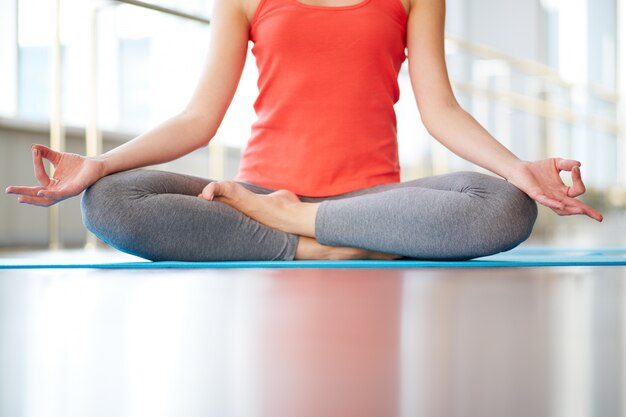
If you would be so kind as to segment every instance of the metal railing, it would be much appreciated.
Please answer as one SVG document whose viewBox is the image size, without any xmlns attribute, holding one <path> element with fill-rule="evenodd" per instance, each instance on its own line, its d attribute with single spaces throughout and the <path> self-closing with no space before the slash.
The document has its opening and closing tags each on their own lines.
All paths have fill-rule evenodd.
<svg viewBox="0 0 626 417">
<path fill-rule="evenodd" d="M 131 5 L 145 9 L 152 10 L 157 12 L 174 16 L 187 20 L 193 21 L 204 24 L 208 25 L 210 24 L 210 20 L 201 16 L 191 14 L 165 7 L 141 1 L 135 0 L 110 0 L 116 3 L 121 3 Z"/>
<path fill-rule="evenodd" d="M 550 100 L 504 91 L 496 90 L 461 81 L 453 81 L 454 86 L 460 90 L 471 95 L 481 95 L 495 101 L 500 101 L 513 108 L 548 119 L 557 120 L 571 124 L 585 124 L 595 129 L 618 136 L 621 128 L 620 124 L 616 118 L 601 117 L 594 115 L 581 114 L 570 108 L 556 104 Z M 446 34 L 446 44 L 451 45 L 469 54 L 482 59 L 503 61 L 512 69 L 560 87 L 571 93 L 577 89 L 584 89 L 589 96 L 616 106 L 620 103 L 620 93 L 595 85 L 581 85 L 568 82 L 554 69 L 542 63 L 517 57 L 487 46 L 476 44 L 451 35 Z"/>
<path fill-rule="evenodd" d="M 60 34 L 61 28 L 61 0 L 55 0 L 55 10 L 53 24 L 53 41 L 51 47 L 52 64 L 51 65 L 51 101 L 50 124 L 50 148 L 63 152 L 66 148 L 66 141 L 65 134 L 62 123 L 61 90 L 62 86 L 61 81 L 61 38 Z M 58 204 L 50 207 L 49 214 L 49 245 L 51 249 L 56 249 L 61 248 L 60 229 L 60 209 Z M 51 176 L 54 176 L 54 168 L 51 166 Z"/>
</svg>

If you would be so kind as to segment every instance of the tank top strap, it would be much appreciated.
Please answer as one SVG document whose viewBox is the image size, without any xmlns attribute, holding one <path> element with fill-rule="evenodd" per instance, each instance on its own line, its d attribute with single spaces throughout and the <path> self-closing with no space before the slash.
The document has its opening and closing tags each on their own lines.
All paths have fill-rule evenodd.
<svg viewBox="0 0 626 417">
<path fill-rule="evenodd" d="M 251 29 L 263 18 L 274 10 L 294 8 L 299 5 L 293 3 L 294 0 L 260 0 L 251 21 Z"/>
<path fill-rule="evenodd" d="M 374 7 L 383 12 L 392 16 L 399 22 L 405 26 L 408 19 L 408 17 L 406 10 L 401 0 L 371 0 Z"/>
</svg>

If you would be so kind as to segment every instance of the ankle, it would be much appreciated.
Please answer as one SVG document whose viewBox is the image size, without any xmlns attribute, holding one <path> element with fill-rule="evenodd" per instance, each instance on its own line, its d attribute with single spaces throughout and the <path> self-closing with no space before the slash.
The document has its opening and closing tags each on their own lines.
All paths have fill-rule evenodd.
<svg viewBox="0 0 626 417">
<path fill-rule="evenodd" d="M 334 248 L 329 246 L 325 246 L 318 243 L 316 239 L 304 236 L 299 236 L 296 253 L 294 260 L 328 260 L 332 259 L 333 251 Z"/>
</svg>

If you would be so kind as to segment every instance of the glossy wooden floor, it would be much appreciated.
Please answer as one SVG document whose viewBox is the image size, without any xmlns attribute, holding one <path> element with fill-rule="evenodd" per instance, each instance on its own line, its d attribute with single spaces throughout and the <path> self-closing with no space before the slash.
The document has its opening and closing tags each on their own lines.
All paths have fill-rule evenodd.
<svg viewBox="0 0 626 417">
<path fill-rule="evenodd" d="M 0 270 L 0 417 L 189 416 L 354 417 L 533 416 L 626 416 L 626 268 L 586 268 L 379 270 L 133 270 Z"/>
</svg>

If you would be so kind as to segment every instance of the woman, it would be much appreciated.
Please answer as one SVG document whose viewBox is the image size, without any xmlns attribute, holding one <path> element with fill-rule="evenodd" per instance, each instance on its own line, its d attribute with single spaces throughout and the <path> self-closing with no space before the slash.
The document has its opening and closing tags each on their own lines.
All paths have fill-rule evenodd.
<svg viewBox="0 0 626 417">
<path fill-rule="evenodd" d="M 192 260 L 393 259 L 403 257 L 427 259 L 468 259 L 511 249 L 529 237 L 537 214 L 536 200 L 561 215 L 584 214 L 601 222 L 601 214 L 574 198 L 586 192 L 577 161 L 556 158 L 533 162 L 522 161 L 505 148 L 457 104 L 447 76 L 444 51 L 445 0 L 215 0 L 211 44 L 203 75 L 187 107 L 177 116 L 103 155 L 91 157 L 55 152 L 42 145 L 33 145 L 34 170 L 40 186 L 7 188 L 7 192 L 21 195 L 18 201 L 46 207 L 85 191 L 81 203 L 85 226 L 110 245 L 151 260 Z M 259 69 L 259 95 L 255 103 L 257 117 L 235 181 L 220 181 L 139 168 L 171 161 L 209 144 L 221 122 L 239 82 L 250 39 Z M 411 82 L 421 117 L 429 133 L 454 153 L 502 177 L 465 172 L 400 182 L 394 104 L 398 99 L 397 75 L 404 59 L 408 59 Z M 573 186 L 567 187 L 558 175 L 561 170 L 571 171 Z M 50 160 L 56 168 L 53 179 L 46 174 L 42 158 Z"/>
</svg>

